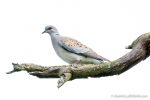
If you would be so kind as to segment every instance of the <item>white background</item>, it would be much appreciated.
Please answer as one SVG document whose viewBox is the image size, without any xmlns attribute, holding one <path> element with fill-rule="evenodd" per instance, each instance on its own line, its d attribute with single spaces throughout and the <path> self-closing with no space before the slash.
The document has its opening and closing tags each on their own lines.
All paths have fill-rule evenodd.
<svg viewBox="0 0 150 100">
<path fill-rule="evenodd" d="M 111 96 L 116 95 L 145 95 L 147 96 L 144 100 L 150 99 L 150 82 L 149 78 L 150 74 L 150 59 L 148 58 L 144 61 L 135 66 L 126 72 L 118 76 L 114 76 L 98 78 L 80 79 L 74 80 L 70 82 L 67 82 L 64 86 L 59 89 L 57 87 L 57 79 L 38 79 L 37 77 L 31 76 L 25 72 L 20 72 L 9 75 L 5 74 L 8 71 L 12 70 L 11 62 L 20 63 L 33 63 L 43 65 L 61 65 L 66 63 L 61 60 L 55 53 L 52 47 L 50 37 L 46 34 L 42 35 L 41 33 L 46 25 L 53 25 L 58 28 L 61 35 L 68 36 L 76 39 L 89 46 L 99 54 L 111 60 L 115 60 L 131 50 L 125 50 L 125 46 L 129 45 L 132 41 L 142 34 L 150 31 L 150 0 L 1 0 L 0 3 L 0 71 L 0 100 L 58 100 L 62 99 L 71 100 L 102 100 L 119 99 Z M 140 100 L 144 98 L 132 98 Z"/>
</svg>

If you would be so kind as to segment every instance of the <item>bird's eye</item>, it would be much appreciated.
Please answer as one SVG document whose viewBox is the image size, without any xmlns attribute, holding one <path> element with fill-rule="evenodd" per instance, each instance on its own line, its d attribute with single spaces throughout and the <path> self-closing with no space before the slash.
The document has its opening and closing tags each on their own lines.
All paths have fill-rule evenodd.
<svg viewBox="0 0 150 100">
<path fill-rule="evenodd" d="M 53 27 L 49 27 L 48 29 L 47 27 L 47 30 L 51 30 L 52 28 Z"/>
</svg>

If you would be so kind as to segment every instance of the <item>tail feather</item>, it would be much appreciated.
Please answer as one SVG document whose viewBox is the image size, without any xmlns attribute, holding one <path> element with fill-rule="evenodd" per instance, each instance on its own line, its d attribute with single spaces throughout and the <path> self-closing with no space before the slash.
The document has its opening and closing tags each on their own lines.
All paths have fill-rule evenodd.
<svg viewBox="0 0 150 100">
<path fill-rule="evenodd" d="M 98 56 L 98 60 L 106 61 L 111 62 L 111 61 L 101 56 Z"/>
</svg>

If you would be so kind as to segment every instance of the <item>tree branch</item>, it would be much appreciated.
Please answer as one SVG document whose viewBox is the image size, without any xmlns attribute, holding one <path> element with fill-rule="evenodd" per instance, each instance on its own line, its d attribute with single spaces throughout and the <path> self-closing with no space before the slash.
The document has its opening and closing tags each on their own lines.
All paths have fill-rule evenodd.
<svg viewBox="0 0 150 100">
<path fill-rule="evenodd" d="M 126 47 L 126 49 L 132 49 L 131 51 L 118 59 L 110 62 L 106 62 L 101 64 L 86 64 L 70 65 L 52 66 L 42 66 L 34 64 L 18 64 L 12 63 L 14 70 L 9 72 L 6 74 L 11 74 L 11 73 L 25 70 L 26 71 L 31 75 L 38 76 L 36 77 L 43 78 L 59 78 L 60 76 L 60 80 L 58 82 L 58 88 L 62 86 L 67 81 L 79 78 L 96 77 L 108 76 L 120 74 L 129 69 L 141 61 L 147 58 L 150 54 L 150 33 L 145 33 L 137 38 L 132 44 Z"/>
</svg>

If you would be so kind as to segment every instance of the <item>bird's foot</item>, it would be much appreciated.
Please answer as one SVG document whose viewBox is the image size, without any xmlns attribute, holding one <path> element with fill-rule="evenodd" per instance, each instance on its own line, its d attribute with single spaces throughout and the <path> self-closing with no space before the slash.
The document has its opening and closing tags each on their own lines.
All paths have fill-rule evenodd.
<svg viewBox="0 0 150 100">
<path fill-rule="evenodd" d="M 80 64 L 81 60 L 79 60 L 75 61 L 75 62 L 71 64 L 72 65 L 70 66 L 77 67 L 78 64 Z"/>
<path fill-rule="evenodd" d="M 72 64 L 71 65 L 71 66 L 76 68 L 78 64 L 74 64 L 76 63 Z"/>
</svg>

